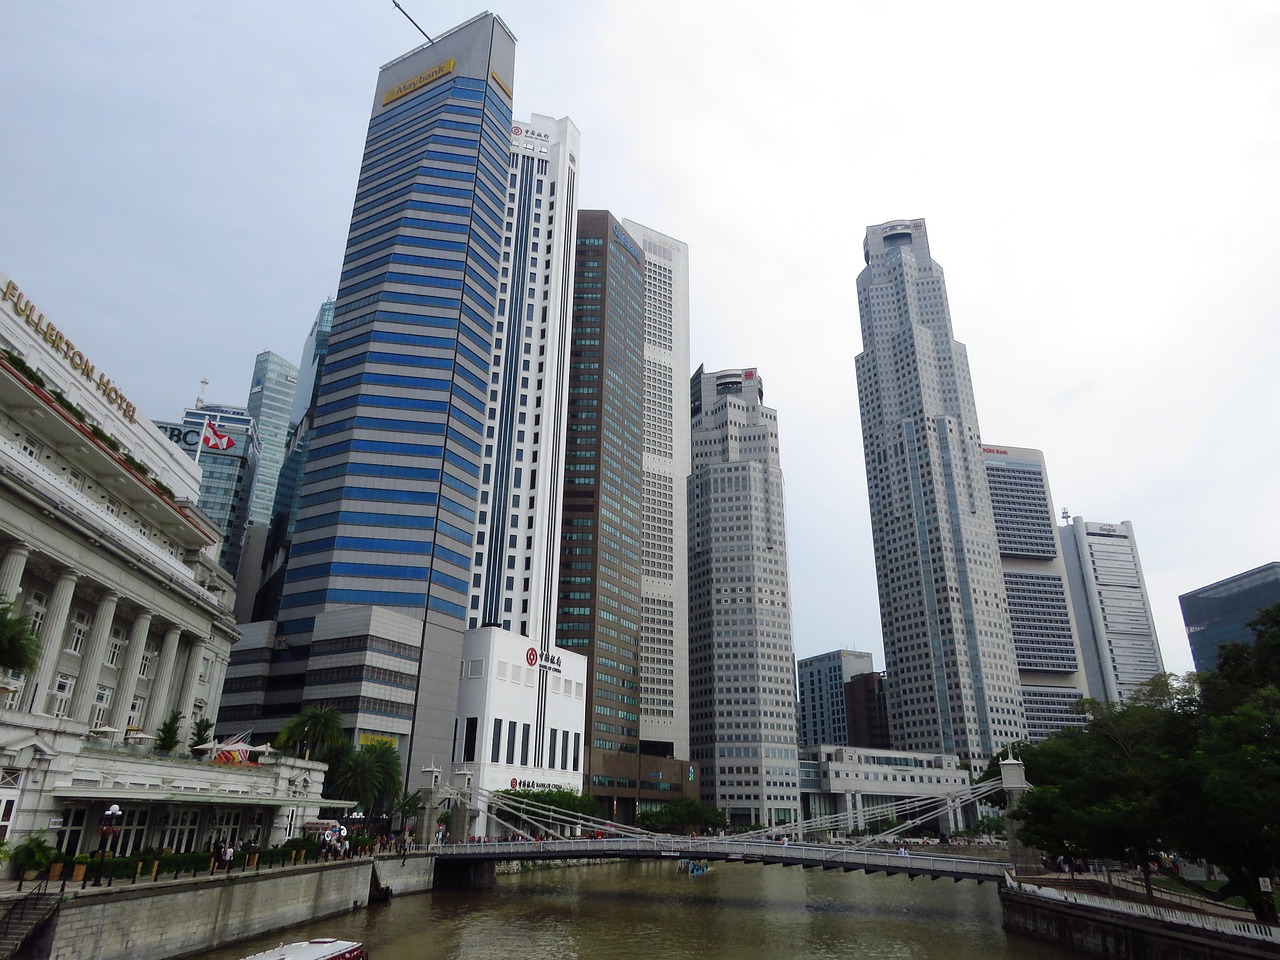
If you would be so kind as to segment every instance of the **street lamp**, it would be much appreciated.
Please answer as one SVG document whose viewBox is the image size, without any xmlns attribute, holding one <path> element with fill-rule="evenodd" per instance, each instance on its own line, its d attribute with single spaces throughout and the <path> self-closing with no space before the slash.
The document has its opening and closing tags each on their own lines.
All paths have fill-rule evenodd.
<svg viewBox="0 0 1280 960">
<path fill-rule="evenodd" d="M 97 870 L 92 886 L 100 888 L 103 866 L 103 861 L 110 837 L 113 853 L 115 840 L 121 831 L 119 823 L 122 818 L 123 813 L 119 805 L 114 803 L 105 810 L 100 819 L 100 838 L 97 856 Z"/>
</svg>

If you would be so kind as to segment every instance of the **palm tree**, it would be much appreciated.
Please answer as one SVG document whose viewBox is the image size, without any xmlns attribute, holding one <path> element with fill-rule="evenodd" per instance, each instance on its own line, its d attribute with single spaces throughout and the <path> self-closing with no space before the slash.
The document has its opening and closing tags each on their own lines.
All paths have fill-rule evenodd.
<svg viewBox="0 0 1280 960">
<path fill-rule="evenodd" d="M 39 658 L 39 640 L 31 628 L 31 619 L 17 610 L 11 602 L 0 602 L 0 669 L 30 673 L 36 668 Z"/>
<path fill-rule="evenodd" d="M 345 738 L 342 715 L 337 709 L 325 704 L 308 704 L 301 712 L 284 723 L 277 738 L 277 746 L 284 747 L 295 746 L 301 751 L 305 747 L 305 759 L 310 760 L 312 751 L 335 746 Z"/>
<path fill-rule="evenodd" d="M 383 806 L 393 803 L 399 798 L 401 787 L 401 764 L 398 750 L 386 741 L 361 745 L 332 768 L 326 781 L 326 794 L 338 799 L 354 800 L 361 806 L 367 818 L 375 817 Z"/>
</svg>

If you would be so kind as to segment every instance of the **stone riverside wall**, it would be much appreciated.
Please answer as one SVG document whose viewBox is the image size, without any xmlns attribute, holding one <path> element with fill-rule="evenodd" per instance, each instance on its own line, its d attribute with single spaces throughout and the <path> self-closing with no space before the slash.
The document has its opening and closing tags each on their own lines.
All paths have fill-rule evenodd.
<svg viewBox="0 0 1280 960">
<path fill-rule="evenodd" d="M 76 897 L 62 904 L 51 932 L 43 938 L 41 953 L 53 960 L 164 960 L 185 956 L 198 956 L 212 948 L 285 927 L 366 906 L 368 900 L 372 863 L 368 858 L 335 863 L 291 868 L 260 874 L 247 874 L 126 888 Z"/>
<path fill-rule="evenodd" d="M 1275 960 L 1278 954 L 1276 942 L 1234 936 L 1222 931 L 1197 929 L 1158 918 L 1114 912 L 1078 903 L 1057 901 L 1002 887 L 1000 891 L 1004 929 L 1054 943 L 1087 956 L 1109 960 L 1259 960 Z"/>
<path fill-rule="evenodd" d="M 394 896 L 428 891 L 432 889 L 435 865 L 435 855 L 424 852 L 415 852 L 403 856 L 379 855 L 374 859 L 377 880 L 382 885 L 389 888 Z"/>
</svg>

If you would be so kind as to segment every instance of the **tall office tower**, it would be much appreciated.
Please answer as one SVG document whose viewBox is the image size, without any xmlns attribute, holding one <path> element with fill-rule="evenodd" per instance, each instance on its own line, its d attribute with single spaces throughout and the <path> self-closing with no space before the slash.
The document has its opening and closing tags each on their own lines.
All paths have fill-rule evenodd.
<svg viewBox="0 0 1280 960">
<path fill-rule="evenodd" d="M 885 657 L 891 733 L 897 749 L 953 753 L 965 760 L 982 760 L 1027 735 L 1015 652 L 965 347 L 953 338 L 942 268 L 931 258 L 924 220 L 911 220 L 869 227 L 864 244 L 865 267 L 857 281 L 863 348 L 856 365 Z"/>
<path fill-rule="evenodd" d="M 1118 524 L 1086 522 L 1077 516 L 1059 529 L 1090 698 L 1120 704 L 1141 684 L 1164 670 L 1163 663 L 1132 527 L 1128 520 Z"/>
<path fill-rule="evenodd" d="M 981 448 L 991 497 L 1029 739 L 1034 743 L 1067 726 L 1083 726 L 1086 717 L 1071 708 L 1087 695 L 1087 686 L 1056 524 L 1043 453 L 1033 449 L 987 445 Z"/>
<path fill-rule="evenodd" d="M 639 730 L 642 506 L 643 371 L 645 258 L 635 241 L 608 211 L 584 210 L 578 213 L 564 492 L 556 630 L 556 645 L 587 654 L 589 737 L 584 781 L 587 792 L 597 798 L 603 816 L 632 823 L 641 806 L 642 759 Z"/>
<path fill-rule="evenodd" d="M 691 757 L 701 769 L 701 802 L 719 808 L 734 825 L 793 823 L 800 818 L 799 772 L 797 751 L 795 662 L 793 649 L 784 492 L 776 411 L 764 405 L 763 384 L 755 368 L 707 372 L 700 366 L 691 379 L 691 430 L 692 470 L 689 481 L 690 667 Z"/>
<path fill-rule="evenodd" d="M 182 422 L 152 421 L 160 430 L 197 462 L 201 470 L 199 506 L 215 523 L 224 536 L 218 561 L 233 577 L 237 574 L 246 531 L 249 523 L 251 497 L 259 471 L 259 452 L 254 422 L 246 408 L 219 404 L 204 404 L 184 409 Z M 226 438 L 216 441 L 211 435 L 202 437 L 207 420 Z"/>
<path fill-rule="evenodd" d="M 621 224 L 645 252 L 644 445 L 642 458 L 644 507 L 640 681 L 640 727 L 643 751 L 684 759 L 689 758 L 687 519 L 686 479 L 690 471 L 690 426 L 683 392 L 689 376 L 689 273 L 687 244 L 625 218 Z"/>
<path fill-rule="evenodd" d="M 1191 648 L 1196 670 L 1200 672 L 1217 670 L 1218 650 L 1225 644 L 1236 643 L 1252 644 L 1256 641 L 1253 631 L 1248 625 L 1264 609 L 1280 604 L 1280 563 L 1272 562 L 1179 596 L 1179 601 Z"/>
<path fill-rule="evenodd" d="M 259 447 L 259 468 L 249 507 L 250 524 L 265 526 L 270 523 L 277 484 L 284 458 L 286 441 L 290 426 L 290 415 L 298 385 L 298 367 L 271 351 L 264 351 L 256 357 L 246 409 L 254 421 Z"/>
<path fill-rule="evenodd" d="M 332 325 L 335 302 L 331 296 L 320 307 L 310 329 L 302 351 L 292 403 L 288 416 L 289 425 L 283 450 L 283 455 L 271 508 L 271 516 L 252 596 L 241 597 L 249 584 L 238 583 L 237 613 L 247 600 L 253 604 L 248 618 L 238 618 L 238 622 L 274 620 L 277 616 L 300 493 L 303 471 L 310 445 L 312 421 L 318 383 Z"/>
<path fill-rule="evenodd" d="M 833 745 L 850 745 L 849 716 L 846 709 L 845 684 L 856 675 L 872 672 L 874 668 L 872 654 L 865 652 L 842 649 L 799 660 L 797 667 L 799 689 L 797 717 L 798 742 L 800 746 L 826 744 Z"/>
<path fill-rule="evenodd" d="M 475 562 L 470 589 L 468 627 L 497 626 L 551 646 L 555 636 L 555 605 L 565 451 L 565 416 L 568 398 L 570 324 L 569 276 L 574 263 L 576 216 L 576 160 L 581 138 L 573 121 L 534 114 L 528 122 L 512 126 L 511 167 L 507 193 L 507 227 L 517 261 L 502 265 L 483 460 Z"/>
<path fill-rule="evenodd" d="M 289 561 L 275 631 L 246 631 L 247 645 L 289 650 L 268 679 L 258 729 L 269 732 L 305 702 L 327 702 L 341 711 L 352 737 L 384 736 L 398 743 L 410 770 L 447 762 L 453 751 L 453 729 L 476 536 L 487 425 L 497 421 L 489 396 L 492 358 L 503 350 L 495 331 L 501 268 L 511 264 L 513 238 L 505 234 L 515 40 L 500 19 L 485 13 L 384 66 L 378 78 L 314 418 Z"/>
</svg>

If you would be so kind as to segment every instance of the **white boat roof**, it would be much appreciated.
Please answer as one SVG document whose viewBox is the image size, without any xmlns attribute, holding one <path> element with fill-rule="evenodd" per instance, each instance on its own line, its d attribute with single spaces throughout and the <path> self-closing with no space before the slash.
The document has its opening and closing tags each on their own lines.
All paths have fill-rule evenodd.
<svg viewBox="0 0 1280 960">
<path fill-rule="evenodd" d="M 340 940 L 332 938 L 317 938 L 312 940 L 285 944 L 242 958 L 242 960 L 328 960 L 340 957 L 349 952 L 360 948 L 362 943 L 355 941 Z"/>
</svg>

